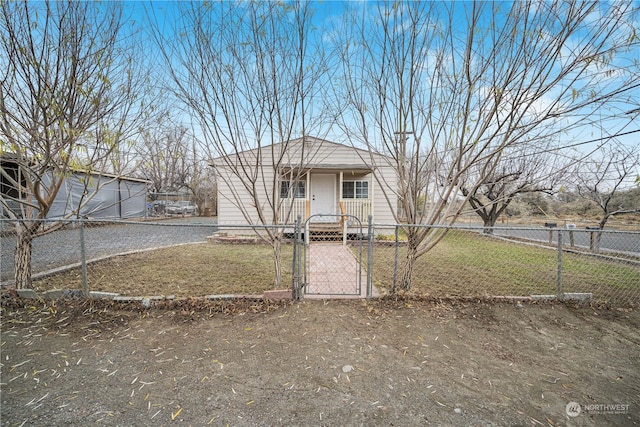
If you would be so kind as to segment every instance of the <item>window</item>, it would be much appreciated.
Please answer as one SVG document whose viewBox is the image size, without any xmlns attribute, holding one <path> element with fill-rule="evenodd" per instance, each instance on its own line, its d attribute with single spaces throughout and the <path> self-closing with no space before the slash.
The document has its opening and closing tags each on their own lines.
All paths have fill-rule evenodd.
<svg viewBox="0 0 640 427">
<path fill-rule="evenodd" d="M 343 198 L 348 199 L 369 199 L 368 188 L 368 181 L 344 181 L 342 194 Z"/>
<path fill-rule="evenodd" d="M 299 198 L 306 198 L 306 181 L 302 180 L 298 180 L 290 181 L 281 181 L 280 194 L 280 198 L 292 198 L 290 197 Z"/>
</svg>

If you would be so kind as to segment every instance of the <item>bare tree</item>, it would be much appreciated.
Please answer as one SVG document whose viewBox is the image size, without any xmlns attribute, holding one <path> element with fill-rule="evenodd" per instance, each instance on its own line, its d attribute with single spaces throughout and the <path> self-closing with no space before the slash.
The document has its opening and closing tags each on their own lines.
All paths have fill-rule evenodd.
<svg viewBox="0 0 640 427">
<path fill-rule="evenodd" d="M 193 201 L 198 207 L 199 214 L 203 216 L 208 208 L 214 215 L 217 213 L 217 185 L 214 172 L 212 169 L 204 160 L 200 159 L 195 161 L 193 171 L 189 185 L 189 187 L 193 194 Z"/>
<path fill-rule="evenodd" d="M 167 118 L 161 117 L 154 125 L 142 133 L 137 149 L 138 158 L 137 172 L 145 179 L 150 180 L 150 188 L 153 193 L 176 191 L 181 188 L 187 187 L 192 173 L 193 162 L 191 149 L 193 142 L 186 127 L 165 122 Z"/>
<path fill-rule="evenodd" d="M 140 142 L 137 149 L 137 174 L 150 182 L 151 198 L 157 198 L 161 193 L 187 191 L 197 206 L 200 213 L 204 212 L 205 205 L 214 199 L 215 180 L 211 169 L 199 149 L 200 144 L 185 126 L 165 122 L 166 118 L 162 117 L 156 124 L 142 133 Z"/>
<path fill-rule="evenodd" d="M 441 226 L 453 223 L 471 196 L 500 171 L 506 154 L 527 148 L 539 141 L 561 141 L 562 136 L 576 134 L 602 116 L 612 119 L 639 101 L 631 96 L 638 87 L 637 55 L 635 64 L 625 63 L 631 49 L 637 52 L 639 41 L 634 24 L 635 11 L 631 3 L 595 3 L 520 1 L 511 3 L 493 2 L 384 2 L 353 4 L 351 17 L 335 38 L 341 52 L 344 85 L 339 85 L 337 100 L 348 99 L 348 107 L 341 116 L 342 126 L 354 143 L 366 145 L 371 153 L 380 152 L 390 155 L 398 177 L 397 191 L 386 193 L 391 204 L 398 202 L 407 222 L 415 226 L 406 227 L 408 250 L 400 276 L 400 289 L 410 290 L 414 262 L 442 239 L 445 232 Z M 616 55 L 628 52 L 622 60 Z"/>
<path fill-rule="evenodd" d="M 479 180 L 474 179 L 469 181 L 476 185 L 474 194 L 465 185 L 461 185 L 461 193 L 466 197 L 471 208 L 483 221 L 484 232 L 490 234 L 497 221 L 517 196 L 529 193 L 540 193 L 553 194 L 563 178 L 573 167 L 573 161 L 562 156 L 553 155 L 544 148 L 541 154 L 541 147 L 532 146 L 533 151 L 524 149 L 501 158 L 498 166 Z"/>
<path fill-rule="evenodd" d="M 640 146 L 636 145 L 630 147 L 622 144 L 614 144 L 605 146 L 592 155 L 592 157 L 583 163 L 580 171 L 576 176 L 576 188 L 579 195 L 583 198 L 593 203 L 599 208 L 601 216 L 592 246 L 592 250 L 599 251 L 602 232 L 608 220 L 617 215 L 640 213 L 640 205 L 636 198 L 619 198 L 621 192 L 628 190 L 639 182 L 640 158 Z"/>
<path fill-rule="evenodd" d="M 202 155 L 199 149 L 199 144 L 193 138 L 190 151 L 190 158 L 191 164 L 189 176 L 185 186 L 190 190 L 193 198 L 193 202 L 197 205 L 200 215 L 204 215 L 207 208 L 214 213 L 217 212 L 217 186 L 215 172 Z"/>
<path fill-rule="evenodd" d="M 280 180 L 272 177 L 282 177 L 285 168 L 288 172 L 285 179 L 295 182 L 305 173 L 304 164 L 312 159 L 305 153 L 295 159 L 288 158 L 292 139 L 317 131 L 323 116 L 317 99 L 325 70 L 323 54 L 313 40 L 320 41 L 320 36 L 312 31 L 310 6 L 308 2 L 284 3 L 250 1 L 252 2 L 179 3 L 179 20 L 172 31 L 177 37 L 171 40 L 164 37 L 163 24 L 155 17 L 157 24 L 154 33 L 165 57 L 175 94 L 198 123 L 205 143 L 203 149 L 215 166 L 218 185 L 230 188 L 229 202 L 235 204 L 249 223 L 255 225 L 280 224 L 283 210 L 290 212 L 293 199 L 280 198 Z M 281 286 L 281 252 L 282 228 L 256 227 L 256 232 L 272 245 L 274 257 L 275 287 Z"/>
<path fill-rule="evenodd" d="M 145 75 L 136 69 L 137 62 L 132 60 L 135 37 L 126 26 L 121 3 L 99 4 L 75 1 L 7 2 L 0 3 L 0 153 L 6 166 L 1 169 L 4 190 L 0 198 L 5 215 L 16 220 L 17 244 L 15 255 L 15 281 L 18 288 L 31 287 L 31 255 L 33 238 L 52 224 L 43 223 L 66 177 L 73 171 L 92 171 L 101 166 L 128 135 L 135 131 L 137 120 L 142 116 L 139 92 L 143 85 L 137 78 Z M 73 214 L 79 214 L 81 206 L 77 204 Z M 91 198 L 89 193 L 84 200 Z"/>
</svg>

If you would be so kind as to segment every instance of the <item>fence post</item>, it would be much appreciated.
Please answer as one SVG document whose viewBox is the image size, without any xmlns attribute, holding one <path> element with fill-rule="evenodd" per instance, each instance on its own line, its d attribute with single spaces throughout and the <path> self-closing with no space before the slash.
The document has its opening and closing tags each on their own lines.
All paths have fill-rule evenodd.
<svg viewBox="0 0 640 427">
<path fill-rule="evenodd" d="M 367 267 L 366 290 L 366 298 L 369 299 L 372 297 L 372 280 L 373 258 L 373 232 L 372 215 L 368 215 L 368 228 L 367 241 L 368 245 L 367 250 Z"/>
<path fill-rule="evenodd" d="M 293 267 L 294 280 L 293 291 L 293 295 L 294 300 L 302 300 L 301 270 L 302 269 L 301 262 L 301 245 L 302 241 L 301 228 L 301 215 L 298 213 L 295 225 L 294 238 Z"/>
<path fill-rule="evenodd" d="M 394 259 L 393 276 L 392 293 L 394 294 L 396 293 L 397 273 L 398 257 L 399 235 L 399 227 L 397 224 L 395 227 L 395 246 Z"/>
<path fill-rule="evenodd" d="M 83 293 L 85 297 L 89 297 L 88 283 L 86 257 L 85 237 L 84 226 L 85 220 L 81 218 L 80 223 L 80 241 L 81 263 L 82 277 Z"/>
<path fill-rule="evenodd" d="M 293 250 L 292 259 L 292 267 L 291 290 L 292 300 L 297 300 L 297 280 L 298 276 L 296 266 L 296 262 L 297 258 L 296 254 L 297 248 L 298 229 L 299 223 L 297 218 L 294 224 Z"/>
<path fill-rule="evenodd" d="M 557 260 L 557 296 L 558 300 L 563 299 L 562 278 L 562 256 L 563 234 L 561 229 L 558 229 L 558 234 L 557 245 L 558 249 Z"/>
</svg>

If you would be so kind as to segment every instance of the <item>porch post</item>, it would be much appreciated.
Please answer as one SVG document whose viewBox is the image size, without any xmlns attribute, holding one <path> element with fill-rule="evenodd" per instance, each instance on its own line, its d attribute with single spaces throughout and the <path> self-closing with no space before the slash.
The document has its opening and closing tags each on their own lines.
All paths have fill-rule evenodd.
<svg viewBox="0 0 640 427">
<path fill-rule="evenodd" d="M 346 246 L 347 238 L 347 224 L 345 214 L 347 213 L 345 209 L 343 209 L 343 173 L 342 169 L 339 173 L 339 197 L 340 215 L 341 213 L 340 222 L 341 226 L 342 224 L 343 240 L 343 246 Z"/>
<path fill-rule="evenodd" d="M 310 170 L 308 170 L 306 174 L 306 188 L 305 209 L 305 222 L 310 216 L 310 196 L 311 192 L 310 183 Z"/>
</svg>

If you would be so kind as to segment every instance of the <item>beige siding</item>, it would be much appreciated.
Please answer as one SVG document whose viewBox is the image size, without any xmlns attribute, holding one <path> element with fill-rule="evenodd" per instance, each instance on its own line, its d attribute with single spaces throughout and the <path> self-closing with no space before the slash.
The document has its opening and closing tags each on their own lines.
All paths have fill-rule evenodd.
<svg viewBox="0 0 640 427">
<path fill-rule="evenodd" d="M 219 224 L 230 224 L 237 225 L 258 224 L 260 223 L 255 199 L 245 187 L 241 178 L 236 175 L 229 169 L 225 167 L 219 167 L 216 169 L 218 182 L 218 218 Z M 271 210 L 268 206 L 272 195 L 273 170 L 266 168 L 257 176 L 263 176 L 267 179 L 259 179 L 257 184 L 260 205 L 268 218 L 271 214 Z M 249 215 L 250 221 L 245 218 L 244 211 Z M 249 175 L 256 171 L 251 169 Z"/>
<path fill-rule="evenodd" d="M 335 173 L 337 177 L 343 172 L 344 180 L 359 179 L 367 179 L 370 184 L 370 196 L 373 200 L 373 219 L 375 223 L 395 223 L 393 212 L 381 191 L 383 186 L 394 203 L 393 209 L 395 210 L 395 192 L 396 174 L 385 156 L 372 156 L 365 150 L 358 150 L 346 145 L 308 138 L 304 147 L 300 140 L 290 141 L 283 165 L 287 168 L 306 170 L 310 168 L 312 173 Z M 228 168 L 224 167 L 224 159 L 217 159 L 215 163 L 218 179 L 218 220 L 220 225 L 247 225 L 248 222 L 242 212 L 242 208 L 247 211 L 253 224 L 259 224 L 258 216 L 253 197 L 245 190 L 240 177 L 234 176 Z M 271 210 L 268 206 L 272 194 L 274 176 L 272 152 L 278 154 L 284 148 L 284 144 L 277 144 L 273 146 L 264 147 L 261 151 L 261 162 L 265 166 L 259 175 L 264 177 L 264 181 L 260 180 L 256 185 L 260 190 L 260 201 L 270 222 Z M 256 164 L 257 150 L 250 150 L 229 158 L 234 160 L 242 156 L 250 161 L 252 165 Z M 370 173 L 371 169 L 381 178 L 376 181 Z M 342 189 L 338 187 L 335 192 L 338 198 Z M 276 187 L 276 197 L 279 196 L 279 187 Z M 304 153 L 306 161 L 301 161 Z M 338 177 L 335 185 L 340 185 Z M 368 218 L 362 218 L 365 223 Z"/>
<path fill-rule="evenodd" d="M 374 183 L 374 222 L 380 224 L 394 224 L 396 221 L 394 215 L 396 209 L 397 191 L 396 192 L 397 175 L 395 169 L 387 165 L 382 164 L 376 169 L 376 173 L 381 177 Z M 392 201 L 393 206 L 389 206 L 387 198 Z M 384 196 L 386 192 L 387 197 Z"/>
</svg>

